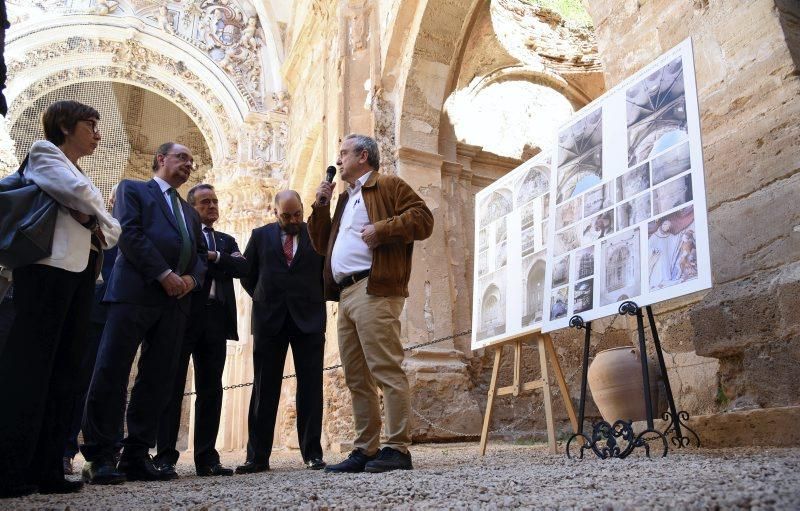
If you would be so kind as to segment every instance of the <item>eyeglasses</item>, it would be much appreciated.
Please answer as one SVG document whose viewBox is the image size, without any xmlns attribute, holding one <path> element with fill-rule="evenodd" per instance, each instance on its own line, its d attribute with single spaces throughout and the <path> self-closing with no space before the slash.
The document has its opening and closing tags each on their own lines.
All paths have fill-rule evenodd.
<svg viewBox="0 0 800 511">
<path fill-rule="evenodd" d="M 87 123 L 94 134 L 100 134 L 100 128 L 97 121 L 92 119 L 82 119 L 78 122 L 85 122 Z"/>
<path fill-rule="evenodd" d="M 198 167 L 191 156 L 189 154 L 181 152 L 182 153 L 167 153 L 164 155 L 172 155 L 184 163 L 190 163 L 193 170 L 196 170 Z"/>
</svg>

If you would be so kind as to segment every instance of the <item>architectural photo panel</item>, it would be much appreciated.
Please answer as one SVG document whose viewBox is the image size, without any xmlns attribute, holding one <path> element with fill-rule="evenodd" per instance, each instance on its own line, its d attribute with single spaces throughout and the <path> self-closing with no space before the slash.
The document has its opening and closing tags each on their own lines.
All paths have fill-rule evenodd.
<svg viewBox="0 0 800 511">
<path fill-rule="evenodd" d="M 619 303 L 630 299 L 642 307 L 711 287 L 707 217 L 699 123 L 691 42 L 687 40 L 586 107 L 588 114 L 578 113 L 559 130 L 557 147 L 558 157 L 549 193 L 557 199 L 550 205 L 547 244 L 549 249 L 544 291 L 549 300 L 549 312 L 543 322 L 543 331 L 567 327 L 572 316 L 579 315 L 586 321 L 618 313 Z"/>
<path fill-rule="evenodd" d="M 546 232 L 549 213 L 552 151 L 543 151 L 476 194 L 475 225 L 475 250 L 477 261 L 474 270 L 473 293 L 473 322 L 472 347 L 477 349 L 540 330 L 547 306 L 547 297 L 544 290 L 547 270 Z M 575 218 L 580 219 L 580 207 L 576 205 Z M 564 275 L 570 274 L 567 266 Z"/>
</svg>

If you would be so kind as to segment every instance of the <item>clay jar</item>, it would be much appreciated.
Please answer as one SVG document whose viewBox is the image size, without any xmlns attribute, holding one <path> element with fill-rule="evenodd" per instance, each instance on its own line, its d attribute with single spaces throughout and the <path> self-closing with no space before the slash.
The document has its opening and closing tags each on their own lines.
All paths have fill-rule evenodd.
<svg viewBox="0 0 800 511">
<path fill-rule="evenodd" d="M 600 351 L 595 357 L 588 371 L 588 382 L 591 394 L 604 420 L 612 424 L 619 419 L 638 421 L 646 419 L 646 412 L 640 356 L 638 350 L 632 346 L 626 346 Z M 649 360 L 648 369 L 651 399 L 654 419 L 658 418 L 659 401 L 658 400 L 660 375 L 656 364 Z"/>
</svg>

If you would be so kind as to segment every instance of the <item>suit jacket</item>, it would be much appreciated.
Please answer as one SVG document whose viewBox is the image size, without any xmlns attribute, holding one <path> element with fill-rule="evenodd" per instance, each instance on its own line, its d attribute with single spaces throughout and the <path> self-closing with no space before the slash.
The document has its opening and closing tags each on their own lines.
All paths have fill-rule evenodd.
<svg viewBox="0 0 800 511">
<path fill-rule="evenodd" d="M 248 261 L 242 256 L 235 257 L 231 254 L 240 252 L 237 242 L 232 235 L 213 230 L 216 251 L 220 254 L 218 260 L 207 264 L 208 268 L 202 290 L 202 299 L 194 300 L 192 306 L 192 321 L 201 321 L 206 311 L 205 303 L 209 296 L 212 282 L 216 283 L 215 293 L 217 300 L 223 302 L 226 314 L 225 323 L 226 338 L 230 340 L 238 340 L 236 297 L 234 291 L 233 278 L 242 278 L 247 276 L 249 269 Z"/>
<path fill-rule="evenodd" d="M 315 252 L 311 244 L 306 224 L 301 224 L 297 250 L 293 258 L 291 266 L 287 264 L 281 240 L 281 229 L 277 222 L 254 229 L 245 251 L 245 256 L 250 266 L 250 273 L 241 281 L 244 288 L 253 299 L 252 332 L 257 337 L 278 335 L 283 325 L 288 313 L 300 331 L 307 334 L 325 332 L 326 316 L 322 277 L 324 258 Z"/>
<path fill-rule="evenodd" d="M 106 242 L 105 248 L 112 248 L 120 235 L 120 224 L 107 210 L 101 193 L 93 184 L 89 178 L 70 162 L 61 150 L 49 141 L 35 141 L 31 147 L 27 166 L 24 171 L 24 178 L 33 182 L 60 204 L 57 216 L 53 240 L 51 255 L 35 262 L 73 272 L 81 272 L 86 268 L 91 244 L 91 233 L 70 215 L 68 208 L 74 209 L 97 218 Z"/>
<path fill-rule="evenodd" d="M 177 298 L 167 296 L 158 279 L 166 270 L 176 271 L 180 255 L 181 239 L 178 223 L 161 192 L 159 185 L 153 180 L 145 182 L 129 180 L 124 180 L 118 185 L 114 213 L 123 228 L 118 242 L 119 250 L 103 301 L 151 306 L 167 305 Z M 185 275 L 192 275 L 198 284 L 194 291 L 181 300 L 188 307 L 189 296 L 201 292 L 206 270 L 207 250 L 198 214 L 187 202 L 180 200 L 192 245 L 192 254 Z"/>
</svg>

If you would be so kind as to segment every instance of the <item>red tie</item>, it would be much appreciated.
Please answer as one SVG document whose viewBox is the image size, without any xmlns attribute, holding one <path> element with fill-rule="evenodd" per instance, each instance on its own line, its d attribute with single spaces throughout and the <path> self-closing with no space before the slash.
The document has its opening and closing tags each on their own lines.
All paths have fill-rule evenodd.
<svg viewBox="0 0 800 511">
<path fill-rule="evenodd" d="M 293 257 L 293 235 L 289 234 L 286 234 L 283 245 L 283 251 L 288 265 L 292 265 L 291 264 Z"/>
</svg>

